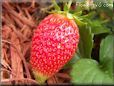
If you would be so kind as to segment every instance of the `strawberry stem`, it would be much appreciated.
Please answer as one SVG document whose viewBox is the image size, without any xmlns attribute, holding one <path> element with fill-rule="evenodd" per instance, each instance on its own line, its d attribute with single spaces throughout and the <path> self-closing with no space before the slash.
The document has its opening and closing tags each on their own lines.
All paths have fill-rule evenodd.
<svg viewBox="0 0 114 86">
<path fill-rule="evenodd" d="M 70 19 L 74 19 L 71 13 L 67 12 L 67 17 Z"/>
</svg>

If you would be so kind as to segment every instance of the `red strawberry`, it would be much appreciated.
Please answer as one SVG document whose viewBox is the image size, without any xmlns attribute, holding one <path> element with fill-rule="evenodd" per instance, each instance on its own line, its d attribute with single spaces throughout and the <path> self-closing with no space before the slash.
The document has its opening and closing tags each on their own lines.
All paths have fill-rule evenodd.
<svg viewBox="0 0 114 86">
<path fill-rule="evenodd" d="M 65 16 L 61 14 L 52 14 L 48 16 L 43 20 L 42 20 L 35 32 L 32 41 L 32 47 L 31 56 L 30 60 L 33 71 L 35 75 L 35 78 L 40 82 L 44 82 L 45 80 L 53 75 L 59 71 L 72 57 L 77 49 L 77 47 L 79 40 L 79 33 L 78 28 L 73 19 L 70 19 Z"/>
</svg>

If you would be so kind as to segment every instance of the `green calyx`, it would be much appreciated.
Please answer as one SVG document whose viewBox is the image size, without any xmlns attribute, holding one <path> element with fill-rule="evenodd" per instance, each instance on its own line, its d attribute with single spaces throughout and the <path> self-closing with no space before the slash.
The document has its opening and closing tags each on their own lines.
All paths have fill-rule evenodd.
<svg viewBox="0 0 114 86">
<path fill-rule="evenodd" d="M 48 78 L 49 77 L 35 70 L 33 70 L 33 73 L 36 81 L 40 84 L 44 84 L 45 82 Z"/>
<path fill-rule="evenodd" d="M 72 18 L 73 18 L 69 11 L 72 3 L 72 0 L 69 0 L 68 4 L 67 1 L 64 6 L 63 11 L 61 9 L 57 3 L 56 4 L 56 0 L 52 0 L 52 3 L 55 9 L 56 10 L 51 11 L 51 13 L 57 13 L 66 15 L 67 17 L 71 19 Z"/>
<path fill-rule="evenodd" d="M 82 13 L 83 12 L 78 12 L 72 13 L 71 10 L 71 5 L 73 1 L 74 0 L 68 0 L 70 1 L 66 2 L 63 8 L 63 12 L 57 3 L 56 4 L 56 0 L 52 0 L 52 3 L 54 7 L 54 8 L 55 9 L 48 13 L 56 13 L 65 15 L 67 18 L 75 20 L 75 22 L 78 24 L 76 25 L 83 26 L 87 24 L 83 22 L 82 21 L 81 19 L 80 16 Z"/>
</svg>

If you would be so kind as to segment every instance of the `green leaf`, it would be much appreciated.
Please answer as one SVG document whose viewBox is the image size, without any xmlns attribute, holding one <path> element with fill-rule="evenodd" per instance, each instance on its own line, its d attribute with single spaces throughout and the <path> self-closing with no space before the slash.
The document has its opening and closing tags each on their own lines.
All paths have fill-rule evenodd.
<svg viewBox="0 0 114 86">
<path fill-rule="evenodd" d="M 85 23 L 80 20 L 82 19 L 77 16 L 73 15 L 73 17 L 77 25 L 81 26 L 81 27 L 86 25 L 86 23 Z"/>
<path fill-rule="evenodd" d="M 96 35 L 98 34 L 105 33 L 110 33 L 110 31 L 111 33 L 110 28 L 107 27 L 108 22 L 107 24 L 108 19 L 107 21 L 105 20 L 101 20 L 98 18 L 94 19 L 95 16 L 94 15 L 92 16 L 91 14 L 91 17 L 88 16 L 89 14 L 86 16 L 87 15 L 80 17 L 84 20 L 82 21 L 87 23 L 90 28 L 91 26 L 91 32 Z"/>
<path fill-rule="evenodd" d="M 82 11 L 76 12 L 74 10 L 73 15 L 76 16 L 81 16 L 82 15 Z"/>
<path fill-rule="evenodd" d="M 54 6 L 57 11 L 60 11 L 60 8 L 56 1 L 57 0 L 52 0 L 52 2 Z"/>
<path fill-rule="evenodd" d="M 73 67 L 72 72 L 71 70 L 72 83 L 77 84 L 112 84 L 113 82 L 113 80 L 104 72 L 99 68 L 99 64 L 94 60 L 90 59 L 81 59 L 77 61 L 78 62 L 74 64 Z"/>
<path fill-rule="evenodd" d="M 92 33 L 97 34 L 106 33 L 110 33 L 110 29 L 107 28 L 103 25 L 102 24 L 100 20 L 93 20 L 95 21 L 91 21 L 90 24 L 92 32 Z"/>
<path fill-rule="evenodd" d="M 66 2 L 63 9 L 65 10 L 63 11 L 68 11 L 69 10 L 68 5 Z"/>
<path fill-rule="evenodd" d="M 91 58 L 91 54 L 93 46 L 93 35 L 91 31 L 91 28 L 88 26 L 82 26 L 84 27 L 79 27 L 80 37 L 79 47 L 79 51 L 81 55 L 81 57 Z"/>
<path fill-rule="evenodd" d="M 72 3 L 72 0 L 68 0 L 70 1 L 66 1 L 66 2 L 63 9 L 65 10 L 63 11 L 69 11 L 70 8 Z"/>
<path fill-rule="evenodd" d="M 110 75 L 111 78 L 113 75 L 113 68 L 114 70 L 113 66 L 114 54 L 114 35 L 110 35 L 108 36 L 104 39 L 102 41 L 100 47 L 100 62 L 102 66 L 102 68 L 105 72 L 106 70 L 106 73 Z"/>
<path fill-rule="evenodd" d="M 91 19 L 95 17 L 96 16 L 96 12 L 94 11 L 92 11 L 87 14 L 82 16 L 82 18 Z"/>
</svg>

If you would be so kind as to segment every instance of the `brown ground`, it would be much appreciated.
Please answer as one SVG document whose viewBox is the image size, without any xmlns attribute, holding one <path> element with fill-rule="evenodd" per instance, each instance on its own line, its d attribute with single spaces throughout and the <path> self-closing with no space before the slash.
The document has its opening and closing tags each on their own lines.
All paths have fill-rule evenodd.
<svg viewBox="0 0 114 86">
<path fill-rule="evenodd" d="M 31 43 L 31 39 L 33 35 L 33 33 L 37 26 L 40 20 L 41 20 L 48 14 L 44 12 L 49 8 L 42 10 L 43 7 L 47 5 L 48 4 L 41 4 L 37 2 L 37 3 L 33 1 L 34 2 L 13 3 L 15 2 L 3 2 L 2 5 L 2 53 L 1 62 L 2 66 L 1 71 L 1 80 L 2 84 L 37 84 L 39 83 L 35 81 L 33 76 L 32 73 L 29 62 L 30 54 Z M 46 84 L 68 83 L 70 82 L 70 78 L 69 74 L 70 70 L 68 69 L 62 69 L 56 74 L 52 77 L 46 81 Z M 47 7 L 51 8 L 48 6 L 47 6 Z"/>
</svg>

